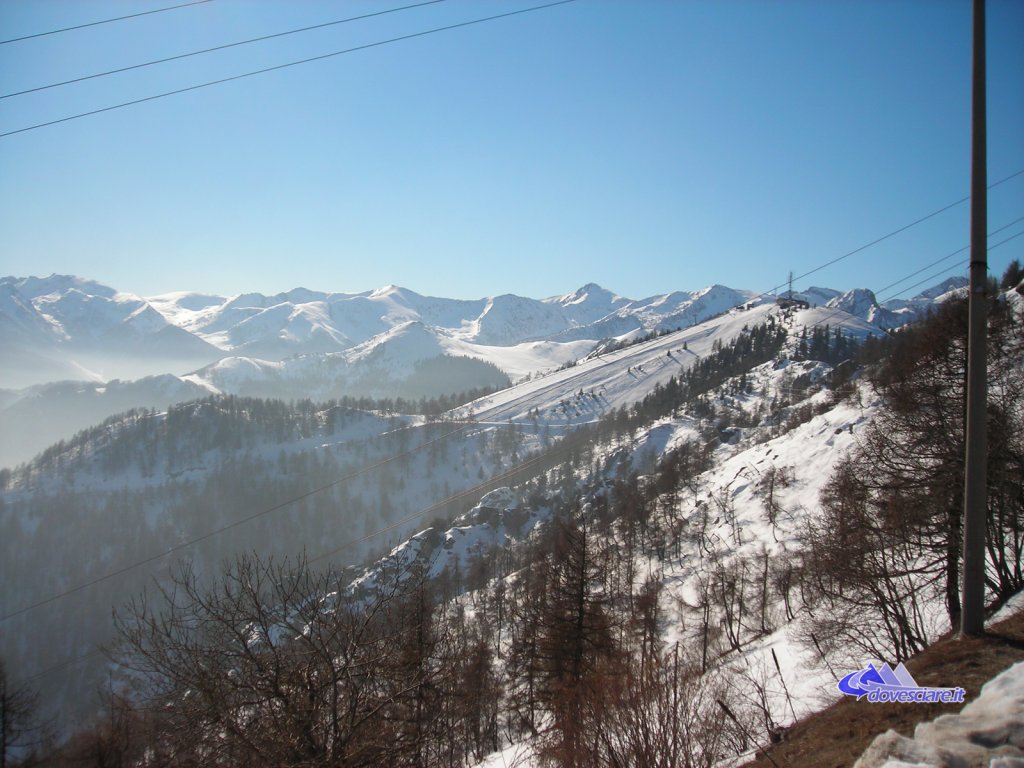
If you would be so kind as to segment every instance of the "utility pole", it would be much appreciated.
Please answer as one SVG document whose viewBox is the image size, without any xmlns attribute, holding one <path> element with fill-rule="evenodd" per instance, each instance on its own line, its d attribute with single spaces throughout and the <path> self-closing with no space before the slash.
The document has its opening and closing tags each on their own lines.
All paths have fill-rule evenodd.
<svg viewBox="0 0 1024 768">
<path fill-rule="evenodd" d="M 963 538 L 963 561 L 961 635 L 978 635 L 984 632 L 985 552 L 987 498 L 987 436 L 986 431 L 987 371 L 986 358 L 987 316 L 987 217 L 985 27 L 985 0 L 973 0 L 972 159 L 968 355 Z"/>
</svg>

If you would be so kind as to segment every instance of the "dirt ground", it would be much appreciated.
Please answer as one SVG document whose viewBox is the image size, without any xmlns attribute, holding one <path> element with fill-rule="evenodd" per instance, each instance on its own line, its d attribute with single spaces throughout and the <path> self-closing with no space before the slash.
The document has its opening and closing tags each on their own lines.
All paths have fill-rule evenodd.
<svg viewBox="0 0 1024 768">
<path fill-rule="evenodd" d="M 747 764 L 745 768 L 785 768 L 793 765 L 802 768 L 850 768 L 878 734 L 890 729 L 911 737 L 916 724 L 933 719 L 946 712 L 959 712 L 963 704 L 875 704 L 848 697 L 798 723 L 788 730 L 783 740 Z M 1016 662 L 1024 660 L 1024 611 L 1018 613 L 989 628 L 984 637 L 961 639 L 954 637 L 943 638 L 907 662 L 906 666 L 920 686 L 959 687 L 966 688 L 968 702 L 976 698 L 983 684 Z"/>
</svg>

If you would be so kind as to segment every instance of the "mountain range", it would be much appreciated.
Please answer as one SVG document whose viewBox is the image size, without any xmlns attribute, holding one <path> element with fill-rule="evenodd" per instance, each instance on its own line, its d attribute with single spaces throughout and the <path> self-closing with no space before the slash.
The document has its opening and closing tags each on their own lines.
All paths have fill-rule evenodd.
<svg viewBox="0 0 1024 768">
<path fill-rule="evenodd" d="M 392 288 L 365 295 L 385 329 L 333 352 L 306 352 L 275 361 L 221 349 L 221 358 L 183 374 L 161 373 L 131 381 L 60 381 L 0 392 L 0 435 L 17 451 L 37 440 L 46 450 L 18 468 L 0 471 L 0 504 L 5 508 L 4 614 L 12 614 L 2 651 L 34 672 L 110 640 L 109 605 L 121 605 L 153 579 L 166 580 L 175 558 L 186 555 L 204 577 L 239 551 L 284 558 L 299 550 L 348 568 L 355 589 L 370 589 L 384 566 L 397 562 L 451 583 L 484 584 L 489 567 L 517 562 L 560 511 L 556 501 L 583 489 L 587 514 L 600 515 L 601 497 L 631 499 L 644 488 L 660 494 L 677 474 L 672 504 L 651 494 L 644 508 L 677 531 L 674 555 L 668 539 L 652 535 L 644 561 L 665 547 L 652 574 L 665 583 L 667 633 L 694 632 L 697 588 L 734 572 L 745 590 L 793 561 L 796 532 L 815 515 L 823 484 L 878 411 L 877 397 L 856 372 L 856 343 L 962 292 L 954 280 L 900 305 L 881 306 L 868 291 L 806 290 L 789 303 L 721 287 L 634 303 L 593 286 L 550 300 L 483 300 L 470 320 L 461 319 L 458 305 Z M 833 681 L 829 670 L 799 646 L 783 605 L 747 596 L 761 615 L 732 626 L 755 665 L 778 665 L 792 689 L 771 698 L 770 709 L 798 718 Z M 440 417 L 396 406 L 304 402 L 362 386 L 393 387 L 447 370 L 459 371 L 459 384 L 490 371 L 517 382 L 471 399 L 448 401 Z M 104 672 L 98 665 L 85 664 L 45 680 L 45 695 L 64 709 L 67 723 L 90 713 L 74 711 Z M 213 346 L 215 333 L 233 333 L 228 298 L 209 311 L 205 329 L 221 318 L 223 331 L 200 330 L 167 306 L 201 305 L 183 298 L 142 300 L 175 328 Z M 509 339 L 526 339 L 503 346 L 476 342 L 479 316 L 515 304 L 527 309 L 503 326 Z M 21 293 L 19 308 L 32 307 L 69 351 L 89 325 L 45 314 Z M 237 396 L 261 387 L 295 393 L 292 403 Z M 98 588 L 61 604 L 40 602 L 81 582 Z M 527 336 L 554 315 L 576 318 L 547 336 Z M 728 633 L 714 632 L 709 647 L 728 661 Z M 677 314 L 686 297 L 704 313 L 702 321 Z M 53 444 L 51 429 L 69 430 L 76 419 L 84 430 Z M 309 304 L 310 292 L 294 292 L 281 303 Z M 87 282 L 69 278 L 67 291 L 92 296 L 81 288 Z M 113 292 L 99 308 L 133 301 Z M 647 477 L 631 491 L 627 479 L 638 472 Z M 385 315 L 401 298 L 409 312 Z M 132 562 L 154 563 L 151 569 L 124 570 Z M 602 331 L 630 326 L 622 335 Z M 728 626 L 717 614 L 705 620 Z"/>
<path fill-rule="evenodd" d="M 127 407 L 159 407 L 209 394 L 227 393 L 290 399 L 354 396 L 420 398 L 496 387 L 555 370 L 597 351 L 652 334 L 691 326 L 738 306 L 774 303 L 776 297 L 716 284 L 696 291 L 676 291 L 639 300 L 626 298 L 592 283 L 564 295 L 536 299 L 508 294 L 474 300 L 428 297 L 395 285 L 360 293 L 334 293 L 298 288 L 271 296 L 251 292 L 230 297 L 183 291 L 142 298 L 81 277 L 54 274 L 47 277 L 0 277 L 0 441 L 0 467 L 27 460 L 48 445 Z M 842 291 L 813 287 L 793 297 L 856 319 L 878 333 L 902 325 L 965 284 L 963 278 L 951 278 L 913 298 L 880 304 L 870 290 Z"/>
</svg>

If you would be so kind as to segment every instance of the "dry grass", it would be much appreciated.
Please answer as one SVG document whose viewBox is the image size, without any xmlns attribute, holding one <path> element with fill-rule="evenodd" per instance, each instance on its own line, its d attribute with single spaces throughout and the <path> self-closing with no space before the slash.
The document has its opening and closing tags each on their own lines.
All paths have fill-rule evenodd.
<svg viewBox="0 0 1024 768">
<path fill-rule="evenodd" d="M 850 768 L 878 734 L 890 729 L 911 737 L 916 724 L 933 719 L 942 713 L 959 711 L 963 705 L 877 704 L 846 698 L 798 723 L 787 732 L 784 740 L 746 764 L 746 768 L 761 768 L 798 766 L 802 768 Z M 954 637 L 943 638 L 907 662 L 906 666 L 920 686 L 959 687 L 967 689 L 967 702 L 976 697 L 984 683 L 1016 662 L 1024 660 L 1024 612 L 1020 612 L 990 628 L 985 637 L 959 639 Z"/>
</svg>

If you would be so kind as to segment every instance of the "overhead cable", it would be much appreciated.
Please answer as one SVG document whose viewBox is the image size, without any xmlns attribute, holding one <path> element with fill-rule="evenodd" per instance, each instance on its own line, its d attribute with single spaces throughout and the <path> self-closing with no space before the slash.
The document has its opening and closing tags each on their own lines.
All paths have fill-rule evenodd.
<svg viewBox="0 0 1024 768">
<path fill-rule="evenodd" d="M 308 491 L 234 521 L 226 525 L 174 545 L 161 552 L 155 553 L 105 574 L 19 608 L 0 617 L 0 623 L 129 572 L 135 569 L 161 560 L 173 553 L 182 551 L 204 541 L 257 519 L 272 514 L 308 498 L 379 468 L 394 461 L 408 457 L 457 433 L 465 430 L 470 425 L 465 424 L 431 440 L 381 460 Z"/>
<path fill-rule="evenodd" d="M 163 58 L 74 78 L 67 80 L 0 95 L 0 99 L 4 99 L 64 86 L 103 77 L 218 51 L 323 28 L 366 19 L 443 2 L 448 0 L 427 0 L 418 3 L 361 15 L 248 39 Z"/>
<path fill-rule="evenodd" d="M 408 34 L 273 66 L 144 97 L 101 108 L 48 121 L 1 133 L 0 138 L 6 137 L 38 129 L 132 106 L 164 98 L 297 66 L 424 36 L 524 14 L 576 2 L 578 0 L 558 0 L 545 4 L 443 26 Z"/>
<path fill-rule="evenodd" d="M 13 38 L 0 41 L 0 45 L 2 45 L 57 34 L 115 22 L 163 12 L 212 2 L 214 0 L 195 0 L 186 3 L 103 20 L 81 24 Z"/>
</svg>

